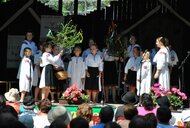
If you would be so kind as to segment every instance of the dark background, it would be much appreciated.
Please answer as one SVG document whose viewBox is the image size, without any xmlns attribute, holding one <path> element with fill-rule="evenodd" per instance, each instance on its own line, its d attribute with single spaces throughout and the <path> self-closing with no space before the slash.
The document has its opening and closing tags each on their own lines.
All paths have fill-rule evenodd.
<svg viewBox="0 0 190 128">
<path fill-rule="evenodd" d="M 189 41 L 190 31 L 190 27 L 183 22 L 172 13 L 168 10 L 157 0 L 118 0 L 118 2 L 112 2 L 110 7 L 101 10 L 97 10 L 85 16 L 81 16 L 76 14 L 71 16 L 65 16 L 66 20 L 72 19 L 77 26 L 82 29 L 84 33 L 84 40 L 82 44 L 82 49 L 85 49 L 88 45 L 88 40 L 91 36 L 95 39 L 100 49 L 101 49 L 105 46 L 104 40 L 105 40 L 108 28 L 112 20 L 117 24 L 118 28 L 118 34 L 128 28 L 139 20 L 158 5 L 160 5 L 161 9 L 153 15 L 147 19 L 128 33 L 126 35 L 127 37 L 131 33 L 135 33 L 136 37 L 137 35 L 138 43 L 145 49 L 149 49 L 153 48 L 155 43 L 155 39 L 159 36 L 163 36 L 168 37 L 169 41 L 173 48 L 177 52 L 179 59 L 179 65 L 187 55 L 187 52 L 190 51 Z M 31 29 L 34 31 L 35 39 L 34 39 L 37 43 L 39 42 L 40 26 L 32 16 L 27 9 L 25 12 L 24 12 L 6 28 L 0 32 L 0 44 L 1 48 L 0 53 L 0 80 L 16 80 L 17 69 L 6 69 L 6 65 L 7 41 L 8 35 L 24 35 L 27 29 Z M 8 2 L 0 4 L 0 27 L 19 9 L 28 1 L 26 0 L 12 0 Z M 190 22 L 190 0 L 166 0 L 170 6 L 184 18 Z M 35 1 L 31 6 L 39 16 L 42 15 L 60 15 L 59 13 L 45 6 L 39 2 Z M 190 81 L 189 77 L 190 67 L 190 58 L 187 59 L 184 65 L 184 90 L 189 96 L 190 92 Z M 4 93 L 4 87 L 0 87 L 2 93 Z M 113 14 L 116 18 L 114 19 L 112 18 Z M 104 17 L 105 10 L 107 15 Z M 181 73 L 181 69 L 177 71 Z"/>
</svg>

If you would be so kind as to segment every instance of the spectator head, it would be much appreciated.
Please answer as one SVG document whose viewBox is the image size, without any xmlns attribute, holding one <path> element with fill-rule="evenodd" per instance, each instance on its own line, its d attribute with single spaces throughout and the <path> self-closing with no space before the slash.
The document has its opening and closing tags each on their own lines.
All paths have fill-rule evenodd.
<svg viewBox="0 0 190 128">
<path fill-rule="evenodd" d="M 131 120 L 129 124 L 129 128 L 147 128 L 147 123 L 144 117 L 142 116 L 138 116 L 140 115 L 136 116 Z"/>
<path fill-rule="evenodd" d="M 48 113 L 51 108 L 52 104 L 50 101 L 51 100 L 45 99 L 44 99 L 38 102 L 38 108 L 40 112 L 44 113 Z"/>
<path fill-rule="evenodd" d="M 92 118 L 93 115 L 92 108 L 89 104 L 85 103 L 82 104 L 78 106 L 77 117 L 81 116 L 82 117 L 88 121 L 90 122 Z"/>
<path fill-rule="evenodd" d="M 114 122 L 110 122 L 106 124 L 105 127 L 106 128 L 121 128 L 121 127 L 118 123 Z"/>
<path fill-rule="evenodd" d="M 0 113 L 0 128 L 26 128 L 26 126 L 20 122 L 19 122 L 17 118 L 16 118 L 10 113 Z"/>
<path fill-rule="evenodd" d="M 156 128 L 157 126 L 157 120 L 156 116 L 152 113 L 149 113 L 145 115 L 144 118 L 145 118 L 147 122 L 150 127 L 151 128 Z"/>
<path fill-rule="evenodd" d="M 18 119 L 18 115 L 16 110 L 11 106 L 10 105 L 6 105 L 4 106 L 3 106 L 0 112 L 0 114 L 6 114 L 11 113 L 9 114 L 14 115 L 12 116 L 16 119 Z"/>
<path fill-rule="evenodd" d="M 6 105 L 6 100 L 4 96 L 2 95 L 0 95 L 0 111 L 2 107 Z"/>
<path fill-rule="evenodd" d="M 112 107 L 108 105 L 102 108 L 101 109 L 99 114 L 100 120 L 102 123 L 107 123 L 113 120 L 114 112 Z"/>
<path fill-rule="evenodd" d="M 169 108 L 170 107 L 170 103 L 168 97 L 166 96 L 160 96 L 162 97 L 158 97 L 156 100 L 159 106 L 162 107 L 168 107 Z"/>
<path fill-rule="evenodd" d="M 19 101 L 20 97 L 18 89 L 14 88 L 11 88 L 9 91 L 4 94 L 5 97 L 7 101 L 14 102 L 15 102 Z"/>
<path fill-rule="evenodd" d="M 49 127 L 50 128 L 67 128 L 67 124 L 65 124 L 65 123 L 61 117 L 59 117 L 53 121 Z"/>
<path fill-rule="evenodd" d="M 70 110 L 69 112 L 64 106 L 56 106 L 56 107 L 51 109 L 48 113 L 48 119 L 50 123 L 51 123 L 59 117 L 63 119 L 62 120 L 66 125 L 71 121 L 72 117 L 71 112 L 70 114 Z"/>
<path fill-rule="evenodd" d="M 138 113 L 137 109 L 134 105 L 128 104 L 127 103 L 124 107 L 124 115 L 127 120 L 131 120 L 134 116 L 138 115 Z"/>
<path fill-rule="evenodd" d="M 147 110 L 153 110 L 154 106 L 153 101 L 151 95 L 145 93 L 141 95 L 141 105 Z"/>
<path fill-rule="evenodd" d="M 126 104 L 130 104 L 134 105 L 138 103 L 138 98 L 136 94 L 132 92 L 126 92 L 128 93 L 124 93 L 122 96 L 122 98 L 121 98 L 125 105 Z"/>
<path fill-rule="evenodd" d="M 26 96 L 23 101 L 23 108 L 27 110 L 33 110 L 35 107 L 35 101 L 33 97 L 31 96 Z"/>
<path fill-rule="evenodd" d="M 159 107 L 157 110 L 157 118 L 159 123 L 168 124 L 170 119 L 172 118 L 171 112 L 169 108 L 167 107 Z"/>
<path fill-rule="evenodd" d="M 85 119 L 81 117 L 77 117 L 73 119 L 72 119 L 70 123 L 70 128 L 89 128 L 89 122 Z"/>
</svg>

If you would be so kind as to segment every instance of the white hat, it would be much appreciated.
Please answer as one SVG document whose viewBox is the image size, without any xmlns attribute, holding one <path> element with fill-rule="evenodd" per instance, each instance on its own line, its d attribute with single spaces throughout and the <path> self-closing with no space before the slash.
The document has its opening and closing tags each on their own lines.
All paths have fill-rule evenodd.
<svg viewBox="0 0 190 128">
<path fill-rule="evenodd" d="M 4 95 L 6 99 L 7 100 L 13 102 L 17 101 L 21 98 L 20 97 L 18 89 L 14 88 L 11 88 L 8 93 L 7 91 Z"/>
</svg>

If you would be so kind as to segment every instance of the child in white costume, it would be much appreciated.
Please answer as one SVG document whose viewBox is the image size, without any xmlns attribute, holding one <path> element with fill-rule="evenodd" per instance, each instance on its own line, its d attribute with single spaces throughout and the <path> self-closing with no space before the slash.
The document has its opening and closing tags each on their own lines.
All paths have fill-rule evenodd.
<svg viewBox="0 0 190 128">
<path fill-rule="evenodd" d="M 52 49 L 52 47 L 50 43 L 46 43 L 44 47 L 45 51 L 42 55 L 42 59 L 41 57 L 42 62 L 41 62 L 40 66 L 43 67 L 41 75 L 40 83 L 39 88 L 42 88 L 42 99 L 47 99 L 50 91 L 50 86 L 54 86 L 55 82 L 54 84 L 54 79 L 53 66 L 57 67 L 58 66 L 54 63 L 63 55 L 63 51 L 62 51 L 57 55 L 53 57 L 51 53 Z"/>
<path fill-rule="evenodd" d="M 137 71 L 137 95 L 141 96 L 144 93 L 148 93 L 150 92 L 151 82 L 152 71 L 152 67 L 149 57 L 150 59 L 150 52 L 147 52 L 142 55 L 143 59 L 141 63 L 142 65 Z"/>
<path fill-rule="evenodd" d="M 27 92 L 30 92 L 32 86 L 33 74 L 33 68 L 32 63 L 30 59 L 30 57 L 32 54 L 31 49 L 27 47 L 24 50 L 24 56 L 21 62 L 20 72 L 19 83 L 19 90 L 21 93 L 21 97 L 20 102 L 23 102 L 25 96 Z"/>
<path fill-rule="evenodd" d="M 69 61 L 68 72 L 68 77 L 71 79 L 70 84 L 70 85 L 77 84 L 79 89 L 82 89 L 83 91 L 84 87 L 85 71 L 85 63 L 82 57 L 80 57 L 81 52 L 81 48 L 79 47 L 75 47 L 74 52 L 75 56 L 72 57 L 70 63 Z"/>
</svg>

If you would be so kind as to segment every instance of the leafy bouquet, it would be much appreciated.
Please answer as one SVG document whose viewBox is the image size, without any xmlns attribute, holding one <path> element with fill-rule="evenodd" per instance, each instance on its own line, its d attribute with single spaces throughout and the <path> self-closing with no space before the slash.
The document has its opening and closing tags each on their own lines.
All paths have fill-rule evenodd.
<svg viewBox="0 0 190 128">
<path fill-rule="evenodd" d="M 80 102 L 80 103 L 85 102 L 88 100 L 88 96 L 83 93 L 82 94 L 82 90 L 77 88 L 77 86 L 79 85 L 76 84 L 72 85 L 73 86 L 67 88 L 65 92 L 63 93 L 61 98 L 67 100 L 69 104 L 70 103 L 76 103 L 76 104 Z"/>
<path fill-rule="evenodd" d="M 60 24 L 59 29 L 56 34 L 53 34 L 53 33 L 50 29 L 47 35 L 48 38 L 52 39 L 53 43 L 57 45 L 62 47 L 63 48 L 71 48 L 75 47 L 76 44 L 78 44 L 82 43 L 83 39 L 83 31 L 81 29 L 77 30 L 77 26 L 76 25 L 72 25 L 70 20 L 69 22 L 64 25 L 63 23 Z"/>
<path fill-rule="evenodd" d="M 156 104 L 156 99 L 159 97 L 163 96 L 167 96 L 169 100 L 170 104 L 174 109 L 181 108 L 183 105 L 183 101 L 186 100 L 187 100 L 187 98 L 186 94 L 180 91 L 180 89 L 174 88 L 170 89 L 172 90 L 169 89 L 161 88 L 161 85 L 157 83 L 158 84 L 154 84 L 154 86 L 150 88 L 150 93 L 152 97 L 155 104 Z"/>
</svg>

